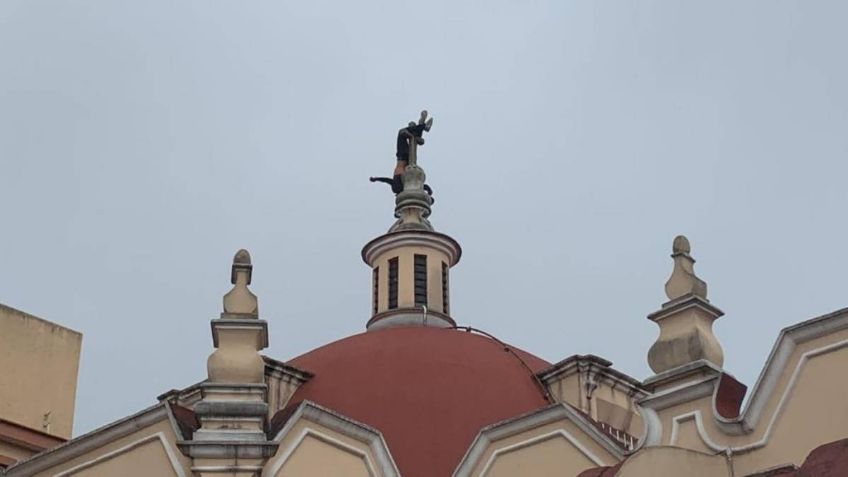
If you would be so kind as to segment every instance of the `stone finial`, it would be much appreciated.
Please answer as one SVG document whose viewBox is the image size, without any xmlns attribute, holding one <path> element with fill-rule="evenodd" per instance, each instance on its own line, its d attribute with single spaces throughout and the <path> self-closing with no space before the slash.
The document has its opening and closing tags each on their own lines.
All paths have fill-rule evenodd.
<svg viewBox="0 0 848 477">
<path fill-rule="evenodd" d="M 678 235 L 673 242 L 673 252 L 671 256 L 674 261 L 674 268 L 671 276 L 665 284 L 665 292 L 670 301 L 689 295 L 694 295 L 707 300 L 707 284 L 695 275 L 694 268 L 695 260 L 690 256 L 691 248 L 690 243 L 686 237 L 682 235 Z"/>
<path fill-rule="evenodd" d="M 411 165 L 406 167 L 402 177 L 405 189 L 396 196 L 396 203 L 395 214 L 397 221 L 390 227 L 389 232 L 409 230 L 420 230 L 433 231 L 433 227 L 428 219 L 431 213 L 432 200 L 424 188 L 426 177 L 424 170 L 418 165 Z"/>
<path fill-rule="evenodd" d="M 660 309 L 647 317 L 658 324 L 660 328 L 660 335 L 649 351 L 648 356 L 649 365 L 657 373 L 663 373 L 699 361 L 707 361 L 718 367 L 723 365 L 723 351 L 712 329 L 712 322 L 723 315 L 722 311 L 711 304 L 707 299 L 707 284 L 695 275 L 693 266 L 695 261 L 690 254 L 691 249 L 688 239 L 681 235 L 674 239 L 672 257 L 674 261 L 674 269 L 664 288 L 669 299 Z"/>
<path fill-rule="evenodd" d="M 252 267 L 250 253 L 246 249 L 241 249 L 235 254 L 231 271 L 231 283 L 235 286 L 223 297 L 223 303 L 224 313 L 231 314 L 258 316 L 258 298 L 246 287 L 251 283 L 252 277 Z"/>
<path fill-rule="evenodd" d="M 231 278 L 234 287 L 223 298 L 224 312 L 210 323 L 215 351 L 207 359 L 208 379 L 199 385 L 201 398 L 193 408 L 201 426 L 189 439 L 180 444 L 180 450 L 194 459 L 194 465 L 206 469 L 227 468 L 228 474 L 242 476 L 255 475 L 255 459 L 269 457 L 276 449 L 276 444 L 269 441 L 265 433 L 268 413 L 268 394 L 265 379 L 265 362 L 259 351 L 268 347 L 267 322 L 258 318 L 258 298 L 247 288 L 251 281 L 252 267 L 250 255 L 246 250 L 238 250 L 233 259 Z M 196 471 L 200 477 L 207 477 L 218 471 Z"/>
<path fill-rule="evenodd" d="M 244 271 L 247 273 L 247 284 L 251 284 L 252 274 L 252 266 L 251 257 L 248 251 L 244 249 L 240 249 L 235 255 L 233 259 L 233 264 L 231 272 L 231 283 L 236 285 L 237 279 L 237 272 Z"/>
<path fill-rule="evenodd" d="M 682 253 L 689 254 L 691 251 L 691 246 L 688 238 L 683 235 L 679 235 L 674 238 L 673 244 L 673 254 Z"/>
<path fill-rule="evenodd" d="M 213 344 L 217 350 L 208 358 L 207 369 L 210 383 L 264 383 L 264 363 L 258 351 L 267 347 L 267 330 L 266 323 L 258 318 L 258 299 L 246 286 L 251 282 L 252 266 L 249 252 L 243 249 L 234 254 L 231 278 L 234 287 L 223 297 L 224 310 L 219 319 L 212 321 Z"/>
</svg>

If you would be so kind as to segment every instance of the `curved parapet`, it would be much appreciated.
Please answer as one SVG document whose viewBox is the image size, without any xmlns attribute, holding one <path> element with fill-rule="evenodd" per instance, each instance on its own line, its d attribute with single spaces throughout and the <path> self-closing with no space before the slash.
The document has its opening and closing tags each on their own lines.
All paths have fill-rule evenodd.
<svg viewBox="0 0 848 477">
<path fill-rule="evenodd" d="M 690 380 L 686 384 L 663 390 L 640 401 L 648 428 L 644 446 L 675 446 L 713 454 L 718 453 L 732 456 L 736 467 L 747 472 L 787 463 L 799 465 L 813 447 L 845 437 L 845 430 L 848 426 L 848 415 L 833 410 L 842 409 L 848 392 L 848 383 L 832 371 L 848 367 L 848 308 L 788 327 L 781 332 L 745 407 L 740 409 L 745 387 L 722 370 L 704 362 L 692 367 Z"/>
</svg>

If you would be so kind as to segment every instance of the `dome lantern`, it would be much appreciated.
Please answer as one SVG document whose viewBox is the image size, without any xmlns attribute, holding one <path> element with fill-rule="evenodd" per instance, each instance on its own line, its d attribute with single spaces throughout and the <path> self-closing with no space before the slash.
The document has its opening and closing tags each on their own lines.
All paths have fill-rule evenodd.
<svg viewBox="0 0 848 477">
<path fill-rule="evenodd" d="M 387 233 L 372 240 L 362 249 L 362 258 L 372 270 L 372 313 L 367 325 L 369 330 L 395 326 L 424 326 L 447 327 L 456 325 L 450 315 L 449 270 L 460 260 L 461 248 L 453 238 L 435 231 L 429 219 L 433 202 L 432 189 L 425 183 L 426 175 L 417 160 L 417 147 L 424 144 L 423 133 L 431 130 L 433 119 L 428 117 L 427 111 L 422 111 L 419 121 L 410 123 L 398 132 L 396 162 L 393 178 L 371 178 L 371 182 L 384 182 L 390 184 L 396 195 L 394 215 L 397 219 Z"/>
</svg>

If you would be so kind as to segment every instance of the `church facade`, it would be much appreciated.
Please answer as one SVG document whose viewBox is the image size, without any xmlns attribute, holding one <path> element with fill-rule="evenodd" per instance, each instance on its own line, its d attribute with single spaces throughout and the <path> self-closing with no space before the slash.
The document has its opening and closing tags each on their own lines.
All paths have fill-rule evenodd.
<svg viewBox="0 0 848 477">
<path fill-rule="evenodd" d="M 243 477 L 352 476 L 458 477 L 563 476 L 585 477 L 848 476 L 848 381 L 839 376 L 848 368 L 848 308 L 804 321 L 780 331 L 758 380 L 750 391 L 723 369 L 723 351 L 711 327 L 723 312 L 708 300 L 707 284 L 696 275 L 690 244 L 684 236 L 673 239 L 671 273 L 665 288 L 668 300 L 647 317 L 659 327 L 659 338 L 645 354 L 655 374 L 642 381 L 616 370 L 609 361 L 595 355 L 574 355 L 553 364 L 469 326 L 460 326 L 451 312 L 450 273 L 463 254 L 457 240 L 435 230 L 429 220 L 432 202 L 416 152 L 431 124 L 422 120 L 400 131 L 407 151 L 398 157 L 400 175 L 394 179 L 396 223 L 363 247 L 362 258 L 371 271 L 372 312 L 364 331 L 283 362 L 260 353 L 268 346 L 268 325 L 259 312 L 258 299 L 250 290 L 253 265 L 249 252 L 241 250 L 235 255 L 220 317 L 212 321 L 212 352 L 207 361 L 208 375 L 202 382 L 161 394 L 154 406 L 66 442 L 70 430 L 53 434 L 34 421 L 18 424 L 44 437 L 44 446 L 1 456 L 5 477 L 98 477 L 102 476 Z"/>
</svg>

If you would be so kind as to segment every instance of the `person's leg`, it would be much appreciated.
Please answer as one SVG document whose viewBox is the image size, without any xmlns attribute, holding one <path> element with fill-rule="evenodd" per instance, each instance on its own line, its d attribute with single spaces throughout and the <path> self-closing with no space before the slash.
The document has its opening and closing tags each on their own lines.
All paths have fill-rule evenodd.
<svg viewBox="0 0 848 477">
<path fill-rule="evenodd" d="M 428 185 L 424 183 L 423 188 L 429 196 L 431 206 L 435 201 L 433 197 L 433 192 L 432 188 Z"/>
<path fill-rule="evenodd" d="M 386 177 L 371 177 L 368 179 L 372 182 L 380 182 L 385 183 L 391 185 L 395 182 L 391 179 Z"/>
<path fill-rule="evenodd" d="M 392 185 L 392 189 L 395 194 L 398 194 L 403 191 L 404 187 L 403 181 L 402 180 L 402 176 L 399 174 L 395 174 L 397 175 L 394 175 L 391 183 Z"/>
</svg>

